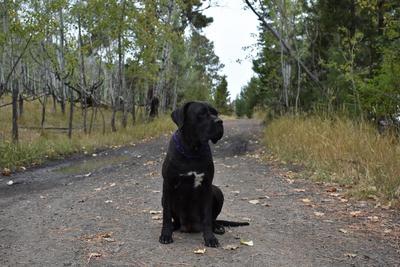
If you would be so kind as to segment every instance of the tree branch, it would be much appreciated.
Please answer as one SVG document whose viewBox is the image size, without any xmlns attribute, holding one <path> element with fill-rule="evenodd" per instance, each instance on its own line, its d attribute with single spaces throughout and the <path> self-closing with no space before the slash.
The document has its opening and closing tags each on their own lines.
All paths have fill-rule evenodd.
<svg viewBox="0 0 400 267">
<path fill-rule="evenodd" d="M 281 44 L 284 49 L 288 54 L 290 56 L 295 59 L 304 70 L 309 77 L 315 82 L 322 87 L 323 87 L 317 76 L 314 75 L 301 60 L 293 51 L 289 45 L 283 40 L 279 34 L 271 25 L 267 23 L 263 16 L 257 12 L 249 0 L 244 0 L 247 5 L 258 18 L 261 22 L 272 34 Z"/>
</svg>

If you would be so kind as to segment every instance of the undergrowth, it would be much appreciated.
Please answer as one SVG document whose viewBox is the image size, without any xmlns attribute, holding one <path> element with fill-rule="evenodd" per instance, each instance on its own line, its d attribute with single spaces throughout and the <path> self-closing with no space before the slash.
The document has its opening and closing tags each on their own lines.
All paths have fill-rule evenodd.
<svg viewBox="0 0 400 267">
<path fill-rule="evenodd" d="M 333 119 L 331 118 L 291 116 L 284 116 L 274 120 L 266 127 L 264 139 L 265 144 L 277 155 L 282 159 L 302 164 L 314 171 L 310 178 L 320 180 L 331 181 L 352 186 L 354 190 L 352 190 L 353 195 L 360 197 L 376 196 L 390 200 L 399 198 L 400 188 L 400 142 L 395 136 L 387 135 L 381 135 L 367 122 L 355 122 L 349 119 L 337 117 Z"/>
<path fill-rule="evenodd" d="M 38 128 L 40 125 L 41 107 L 37 101 L 25 104 L 25 110 L 19 121 L 20 125 L 19 133 L 20 137 L 19 143 L 15 144 L 11 142 L 11 107 L 1 109 L 0 126 L 0 169 L 8 168 L 13 171 L 20 167 L 25 167 L 39 164 L 48 159 L 53 159 L 60 158 L 66 155 L 79 152 L 89 153 L 96 150 L 116 146 L 128 145 L 146 138 L 155 137 L 173 130 L 175 128 L 169 116 L 162 116 L 150 122 L 145 122 L 142 118 L 141 114 L 138 114 L 138 121 L 133 126 L 130 122 L 125 129 L 118 123 L 117 126 L 118 132 L 111 132 L 110 123 L 111 110 L 102 109 L 105 118 L 106 128 L 105 134 L 102 133 L 102 119 L 99 112 L 94 120 L 92 134 L 84 134 L 82 130 L 82 114 L 81 110 L 77 108 L 75 112 L 74 127 L 72 139 L 68 139 L 66 131 L 52 130 L 46 130 L 42 131 Z M 47 117 L 45 127 L 66 127 L 68 120 L 68 114 L 62 115 L 60 111 L 53 112 L 50 105 L 48 106 Z M 90 118 L 92 114 L 90 110 L 87 117 Z M 120 119 L 120 118 L 116 118 L 119 123 Z"/>
</svg>

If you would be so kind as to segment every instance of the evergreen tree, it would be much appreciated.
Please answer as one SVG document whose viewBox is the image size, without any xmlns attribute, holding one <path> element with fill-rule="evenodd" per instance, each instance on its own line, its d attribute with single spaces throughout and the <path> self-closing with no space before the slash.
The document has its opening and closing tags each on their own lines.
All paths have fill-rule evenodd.
<svg viewBox="0 0 400 267">
<path fill-rule="evenodd" d="M 216 88 L 215 92 L 214 101 L 216 107 L 220 113 L 227 113 L 228 111 L 228 104 L 230 100 L 229 97 L 229 92 L 227 86 L 228 84 L 226 80 L 226 75 L 222 76 L 221 82 L 219 84 Z"/>
</svg>

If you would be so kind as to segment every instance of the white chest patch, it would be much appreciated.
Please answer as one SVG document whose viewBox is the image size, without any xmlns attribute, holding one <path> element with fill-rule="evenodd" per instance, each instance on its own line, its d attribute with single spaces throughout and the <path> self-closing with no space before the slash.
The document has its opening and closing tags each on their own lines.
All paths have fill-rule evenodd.
<svg viewBox="0 0 400 267">
<path fill-rule="evenodd" d="M 204 177 L 204 173 L 198 173 L 194 171 L 191 171 L 185 174 L 180 174 L 180 176 L 193 176 L 195 177 L 194 182 L 194 188 L 195 188 L 201 185 L 202 182 Z"/>
</svg>

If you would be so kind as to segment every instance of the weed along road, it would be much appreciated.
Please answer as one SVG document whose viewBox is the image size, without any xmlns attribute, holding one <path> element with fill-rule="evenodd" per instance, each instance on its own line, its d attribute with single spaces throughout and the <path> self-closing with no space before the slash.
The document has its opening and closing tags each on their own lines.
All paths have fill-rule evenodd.
<svg viewBox="0 0 400 267">
<path fill-rule="evenodd" d="M 215 184 L 221 188 L 225 196 L 225 203 L 219 219 L 250 222 L 250 226 L 229 228 L 225 234 L 218 237 L 221 247 L 204 249 L 202 234 L 174 233 L 174 242 L 165 246 L 158 242 L 161 226 L 161 165 L 167 146 L 169 135 L 139 143 L 133 146 L 116 148 L 90 155 L 76 156 L 70 159 L 49 163 L 42 167 L 15 174 L 10 177 L 0 177 L 0 266 L 7 266 L 240 266 L 395 266 L 400 264 L 399 229 L 399 212 L 375 206 L 372 202 L 347 199 L 343 188 L 335 185 L 318 184 L 294 177 L 299 170 L 298 166 L 283 164 L 269 159 L 268 153 L 261 143 L 262 127 L 257 120 L 227 120 L 225 124 L 225 137 L 212 147 L 215 163 Z M 13 179 L 14 185 L 7 185 L 8 179 Z"/>
</svg>

